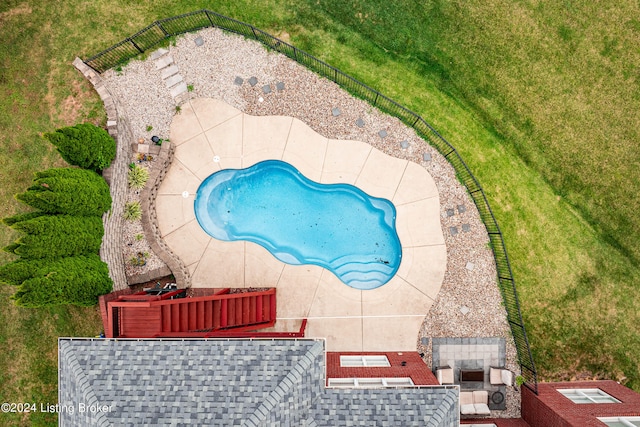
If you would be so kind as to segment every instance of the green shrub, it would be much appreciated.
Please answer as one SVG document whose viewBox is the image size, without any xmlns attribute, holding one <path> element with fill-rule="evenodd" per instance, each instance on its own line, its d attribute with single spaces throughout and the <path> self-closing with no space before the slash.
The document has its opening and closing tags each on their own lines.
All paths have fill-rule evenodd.
<svg viewBox="0 0 640 427">
<path fill-rule="evenodd" d="M 39 211 L 32 212 L 18 214 L 10 217 L 3 218 L 2 221 L 5 225 L 10 226 L 16 223 L 21 222 L 40 217 L 47 214 L 43 212 Z"/>
<path fill-rule="evenodd" d="M 84 216 L 95 215 L 101 215 L 111 208 L 111 198 L 108 185 L 100 175 L 92 171 L 75 168 L 54 168 L 35 173 L 34 185 L 28 188 L 26 192 L 17 194 L 16 198 L 34 208 L 50 214 L 64 214 Z"/>
<path fill-rule="evenodd" d="M 124 213 L 123 215 L 126 220 L 131 221 L 135 221 L 140 219 L 142 215 L 142 211 L 141 206 L 139 202 L 135 201 L 136 202 L 130 202 L 125 205 L 124 209 Z"/>
<path fill-rule="evenodd" d="M 53 260 L 21 261 L 13 264 L 20 264 L 19 268 L 14 270 L 14 278 L 16 278 L 26 270 L 32 271 L 30 275 L 21 282 L 17 291 L 12 297 L 18 306 L 29 307 L 43 307 L 64 304 L 71 304 L 81 306 L 90 306 L 96 304 L 98 297 L 111 291 L 113 283 L 110 278 L 107 265 L 96 255 L 69 257 Z M 0 270 L 0 277 L 3 272 L 6 274 L 6 270 L 3 266 Z"/>
<path fill-rule="evenodd" d="M 83 168 L 99 172 L 109 166 L 115 157 L 116 151 L 116 145 L 114 139 L 103 129 L 90 124 L 86 123 L 59 129 L 51 133 L 45 133 L 44 135 L 52 144 L 56 146 L 61 156 L 70 164 L 79 166 Z"/>
<path fill-rule="evenodd" d="M 134 164 L 134 166 L 129 169 L 128 176 L 128 181 L 130 188 L 136 189 L 140 189 L 144 187 L 149 177 L 149 173 L 148 169 Z"/>
<path fill-rule="evenodd" d="M 63 215 L 47 215 L 13 223 L 11 227 L 16 230 L 26 233 L 13 244 L 4 248 L 7 251 L 26 259 L 53 258 L 65 257 L 93 253 L 98 253 L 104 231 L 101 218 L 97 216 L 86 217 Z"/>
<path fill-rule="evenodd" d="M 19 260 L 4 265 L 0 267 L 0 282 L 15 286 L 19 285 L 24 281 L 32 277 L 36 270 L 47 262 L 46 260 Z"/>
</svg>

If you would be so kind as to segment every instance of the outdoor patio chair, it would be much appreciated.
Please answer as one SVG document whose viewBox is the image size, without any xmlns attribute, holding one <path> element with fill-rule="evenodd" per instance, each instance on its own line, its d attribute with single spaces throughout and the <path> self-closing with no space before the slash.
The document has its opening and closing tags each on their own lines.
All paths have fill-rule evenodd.
<svg viewBox="0 0 640 427">
<path fill-rule="evenodd" d="M 490 385 L 505 385 L 509 386 L 513 384 L 513 374 L 509 369 L 492 367 L 490 369 Z"/>
<path fill-rule="evenodd" d="M 468 391 L 460 392 L 460 413 L 463 415 L 490 415 L 490 411 L 488 405 L 488 391 L 484 390 L 478 390 L 474 391 Z"/>
<path fill-rule="evenodd" d="M 444 366 L 436 369 L 436 377 L 438 381 L 441 385 L 450 384 L 454 384 L 454 375 L 453 368 L 448 366 Z"/>
</svg>

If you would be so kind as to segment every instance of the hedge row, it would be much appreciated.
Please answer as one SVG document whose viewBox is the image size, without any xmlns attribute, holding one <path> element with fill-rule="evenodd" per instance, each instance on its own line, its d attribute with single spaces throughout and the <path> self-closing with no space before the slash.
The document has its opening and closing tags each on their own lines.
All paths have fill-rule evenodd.
<svg viewBox="0 0 640 427">
<path fill-rule="evenodd" d="M 29 219 L 14 222 L 14 217 L 5 219 L 5 223 L 9 222 L 12 228 L 26 234 L 19 238 L 15 243 L 4 248 L 8 252 L 13 253 L 25 259 L 38 259 L 42 258 L 49 259 L 93 253 L 98 253 L 104 232 L 103 224 L 101 218 L 97 216 L 86 217 L 66 215 L 44 215 Z"/>
<path fill-rule="evenodd" d="M 99 174 L 115 157 L 116 149 L 114 140 L 103 130 L 92 125 L 82 124 L 45 134 L 46 138 L 55 145 L 62 156 L 68 163 L 85 168 L 55 168 L 36 173 L 33 184 L 24 192 L 16 195 L 17 199 L 37 210 L 4 218 L 3 223 L 24 234 L 4 250 L 19 256 L 18 260 L 0 267 L 0 281 L 19 288 L 12 297 L 17 305 L 28 307 L 41 307 L 63 304 L 86 306 L 94 305 L 100 295 L 110 292 L 113 284 L 107 266 L 98 255 L 104 230 L 101 216 L 110 209 L 112 202 L 108 185 Z"/>
<path fill-rule="evenodd" d="M 83 216 L 97 215 L 99 216 L 110 209 L 112 203 L 108 185 L 102 177 L 93 171 L 75 168 L 52 168 L 35 174 L 34 184 L 24 192 L 16 195 L 17 199 L 34 208 L 49 214 L 63 214 Z"/>
<path fill-rule="evenodd" d="M 18 305 L 32 308 L 63 304 L 72 304 L 82 306 L 90 306 L 95 304 L 98 296 L 108 293 L 112 288 L 112 282 L 108 274 L 108 266 L 95 254 L 60 258 L 55 260 L 44 259 L 36 260 L 20 260 L 0 267 L 0 281 L 19 286 L 18 290 L 12 297 Z"/>
</svg>

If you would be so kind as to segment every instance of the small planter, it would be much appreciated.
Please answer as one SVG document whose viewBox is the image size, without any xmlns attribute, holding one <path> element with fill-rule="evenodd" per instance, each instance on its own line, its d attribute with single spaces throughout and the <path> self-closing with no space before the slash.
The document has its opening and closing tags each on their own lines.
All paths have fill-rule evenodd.
<svg viewBox="0 0 640 427">
<path fill-rule="evenodd" d="M 161 146 L 164 141 L 169 141 L 169 139 L 164 139 L 154 135 L 154 136 L 151 137 L 151 140 L 155 145 L 160 146 Z"/>
<path fill-rule="evenodd" d="M 130 259 L 130 264 L 133 266 L 141 267 L 146 265 L 147 261 L 148 253 L 138 252 L 137 254 Z"/>
<path fill-rule="evenodd" d="M 137 158 L 138 163 L 142 163 L 144 161 L 151 161 L 153 160 L 153 156 L 148 154 L 140 153 L 138 153 Z"/>
</svg>

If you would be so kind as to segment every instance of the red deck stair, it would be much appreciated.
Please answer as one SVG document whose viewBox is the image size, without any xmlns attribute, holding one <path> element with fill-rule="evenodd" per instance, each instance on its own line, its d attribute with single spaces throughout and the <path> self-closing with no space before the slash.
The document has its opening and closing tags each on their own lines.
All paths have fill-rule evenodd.
<svg viewBox="0 0 640 427">
<path fill-rule="evenodd" d="M 247 292 L 230 294 L 228 288 L 212 295 L 199 297 L 171 299 L 184 290 L 175 291 L 161 295 L 147 295 L 143 293 L 121 296 L 116 300 L 107 302 L 107 325 L 105 333 L 107 338 L 190 337 L 206 337 L 218 334 L 227 336 L 230 331 L 238 332 L 251 331 L 274 326 L 276 319 L 276 308 L 275 287 L 264 291 Z"/>
</svg>

